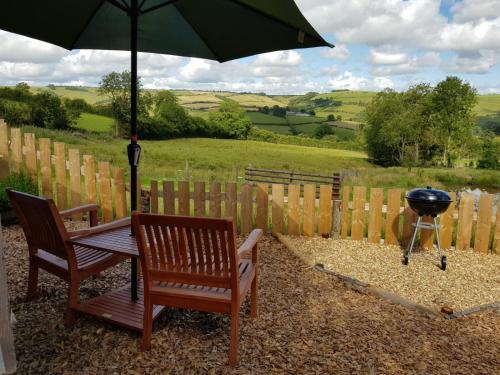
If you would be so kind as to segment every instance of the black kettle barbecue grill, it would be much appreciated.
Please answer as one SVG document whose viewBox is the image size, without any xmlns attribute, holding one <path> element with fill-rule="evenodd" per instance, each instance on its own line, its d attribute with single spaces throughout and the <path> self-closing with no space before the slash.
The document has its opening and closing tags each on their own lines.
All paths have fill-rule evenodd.
<svg viewBox="0 0 500 375">
<path fill-rule="evenodd" d="M 436 217 L 447 210 L 452 201 L 451 198 L 447 192 L 440 190 L 433 189 L 429 186 L 426 188 L 420 188 L 411 190 L 407 193 L 406 198 L 411 209 L 419 215 L 417 221 L 414 225 L 415 227 L 413 235 L 410 243 L 404 254 L 403 260 L 403 264 L 407 265 L 414 246 L 417 233 L 419 228 L 424 229 L 434 229 L 436 234 L 437 244 L 437 254 L 440 260 L 441 269 L 444 271 L 446 268 L 446 256 L 442 255 L 439 237 L 439 225 L 436 221 Z M 427 215 L 433 217 L 433 223 L 428 223 L 422 222 L 422 217 Z"/>
</svg>

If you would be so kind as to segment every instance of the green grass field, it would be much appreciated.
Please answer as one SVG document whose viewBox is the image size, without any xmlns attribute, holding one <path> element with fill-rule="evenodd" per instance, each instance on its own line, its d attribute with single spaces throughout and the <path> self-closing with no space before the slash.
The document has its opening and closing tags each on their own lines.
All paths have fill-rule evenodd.
<svg viewBox="0 0 500 375">
<path fill-rule="evenodd" d="M 109 99 L 103 96 L 100 96 L 98 92 L 98 88 L 94 87 L 61 87 L 57 86 L 54 91 L 46 87 L 31 87 L 31 91 L 34 93 L 44 90 L 48 90 L 54 92 L 60 97 L 73 99 L 78 98 L 84 99 L 86 101 L 90 104 L 94 104 L 98 103 L 109 102 Z"/>
<path fill-rule="evenodd" d="M 292 125 L 308 124 L 315 123 L 320 123 L 325 122 L 328 120 L 327 119 L 323 117 L 309 116 L 287 116 L 286 118 L 288 122 Z"/>
<path fill-rule="evenodd" d="M 255 124 L 256 127 L 273 132 L 280 134 L 287 135 L 292 135 L 291 130 L 291 128 L 287 125 L 278 125 L 260 124 Z"/>
<path fill-rule="evenodd" d="M 246 113 L 248 117 L 252 120 L 253 123 L 257 125 L 261 124 L 270 125 L 288 125 L 286 118 L 266 114 L 264 113 L 253 111 L 247 111 Z"/>
<path fill-rule="evenodd" d="M 113 119 L 109 117 L 92 114 L 86 113 L 82 113 L 76 124 L 76 128 L 84 130 L 91 132 L 104 133 L 109 133 L 113 128 L 115 123 Z"/>
</svg>

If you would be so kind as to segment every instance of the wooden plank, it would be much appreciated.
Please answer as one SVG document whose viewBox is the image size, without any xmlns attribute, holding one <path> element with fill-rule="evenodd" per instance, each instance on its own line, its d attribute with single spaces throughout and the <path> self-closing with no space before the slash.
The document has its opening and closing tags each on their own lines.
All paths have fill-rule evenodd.
<svg viewBox="0 0 500 375">
<path fill-rule="evenodd" d="M 288 235 L 300 235 L 300 185 L 290 184 L 288 187 Z"/>
<path fill-rule="evenodd" d="M 333 219 L 332 228 L 332 235 L 331 233 L 332 238 L 336 239 L 340 239 L 341 237 L 342 223 L 342 201 L 336 198 L 333 202 L 332 215 Z"/>
<path fill-rule="evenodd" d="M 473 219 L 474 201 L 474 195 L 471 193 L 463 193 L 460 199 L 460 203 L 458 219 L 457 234 L 456 248 L 459 250 L 466 250 L 470 248 L 470 244 L 471 240 Z"/>
<path fill-rule="evenodd" d="M 65 157 L 65 144 L 61 142 L 54 142 L 55 169 L 56 184 L 56 188 L 57 204 L 59 211 L 68 207 L 67 188 L 66 158 Z"/>
<path fill-rule="evenodd" d="M 14 172 L 20 172 L 22 165 L 22 137 L 20 128 L 11 128 L 10 140 L 11 144 L 10 143 L 11 149 L 11 161 L 12 159 L 11 167 Z"/>
<path fill-rule="evenodd" d="M 42 182 L 42 196 L 49 198 L 53 198 L 52 174 L 51 151 L 51 143 L 50 139 L 46 138 L 39 139 L 40 159 L 40 171 Z"/>
<path fill-rule="evenodd" d="M 401 198 L 401 189 L 389 189 L 387 196 L 387 210 L 386 217 L 385 230 L 384 243 L 390 245 L 396 245 L 398 244 L 400 212 Z"/>
<path fill-rule="evenodd" d="M 497 210 L 496 221 L 494 238 L 492 250 L 495 254 L 500 256 L 500 201 L 497 206 Z"/>
<path fill-rule="evenodd" d="M 103 222 L 108 222 L 112 221 L 113 217 L 112 206 L 111 183 L 110 176 L 110 166 L 108 162 L 99 162 L 98 164 L 99 180 L 101 204 L 101 209 Z"/>
<path fill-rule="evenodd" d="M 365 213 L 366 193 L 366 187 L 360 186 L 355 186 L 353 190 L 353 207 L 351 229 L 351 240 L 362 240 L 364 236 Z"/>
<path fill-rule="evenodd" d="M 421 229 L 420 232 L 420 245 L 424 248 L 431 249 L 433 246 L 434 242 L 435 230 L 433 229 Z M 427 215 L 423 217 L 422 222 L 432 224 L 434 223 L 434 219 L 431 216 Z"/>
<path fill-rule="evenodd" d="M 121 219 L 127 215 L 127 207 L 125 186 L 124 175 L 124 170 L 121 168 L 113 168 L 113 177 L 114 183 L 113 187 L 114 191 L 115 213 L 116 219 Z"/>
<path fill-rule="evenodd" d="M 187 181 L 179 181 L 178 184 L 178 199 L 179 215 L 185 216 L 189 216 L 190 214 L 190 209 L 189 186 L 189 182 Z"/>
<path fill-rule="evenodd" d="M 175 200 L 174 185 L 173 181 L 164 181 L 163 184 L 163 194 L 164 210 L 164 214 L 171 215 L 175 215 Z"/>
<path fill-rule="evenodd" d="M 0 119 L 0 179 L 6 178 L 9 174 L 9 153 L 8 140 L 9 142 L 8 133 L 8 128 L 6 124 L 3 119 Z"/>
<path fill-rule="evenodd" d="M 275 234 L 279 233 L 283 234 L 283 226 L 284 204 L 284 188 L 283 184 L 272 184 L 272 233 Z"/>
<path fill-rule="evenodd" d="M 80 154 L 78 149 L 68 149 L 68 155 L 69 167 L 70 187 L 71 207 L 76 207 L 81 205 L 81 177 Z M 73 218 L 80 220 L 82 216 L 80 213 L 79 215 L 74 215 Z"/>
<path fill-rule="evenodd" d="M 236 183 L 226 183 L 225 192 L 225 218 L 232 218 L 235 223 L 237 222 L 237 187 Z"/>
<path fill-rule="evenodd" d="M 269 204 L 268 189 L 269 188 L 268 184 L 257 184 L 256 193 L 256 205 L 257 203 L 256 211 L 256 227 L 261 229 L 267 233 L 268 227 L 268 208 Z"/>
<path fill-rule="evenodd" d="M 9 374 L 16 372 L 16 361 L 13 331 L 11 325 L 11 321 L 8 290 L 7 287 L 7 276 L 4 262 L 2 229 L 0 226 L 0 374 L 4 373 Z"/>
<path fill-rule="evenodd" d="M 158 212 L 159 197 L 158 190 L 158 181 L 154 180 L 151 180 L 150 185 L 150 207 L 151 213 L 157 214 Z"/>
<path fill-rule="evenodd" d="M 139 212 L 143 212 L 142 192 L 141 182 L 139 172 L 137 172 L 137 182 L 136 186 L 137 192 L 136 201 L 137 211 Z M 147 209 L 150 207 L 146 207 L 143 209 Z"/>
<path fill-rule="evenodd" d="M 194 210 L 195 216 L 201 217 L 205 216 L 206 207 L 205 204 L 205 183 L 203 182 L 195 182 L 194 187 Z M 227 208 L 227 202 L 226 204 L 226 210 Z"/>
<path fill-rule="evenodd" d="M 253 227 L 253 209 L 252 211 L 253 205 L 252 198 L 253 189 L 251 184 L 243 184 L 241 187 L 241 233 L 246 234 L 250 233 Z"/>
<path fill-rule="evenodd" d="M 349 214 L 349 205 L 350 191 L 350 187 L 348 186 L 344 186 L 343 188 L 342 199 L 342 210 L 341 231 L 341 238 L 343 239 L 347 239 L 348 234 Z"/>
<path fill-rule="evenodd" d="M 309 184 L 304 186 L 303 209 L 303 234 L 310 237 L 314 236 L 315 216 L 315 200 L 316 202 L 315 186 Z"/>
<path fill-rule="evenodd" d="M 487 253 L 489 248 L 491 227 L 492 221 L 493 209 L 493 205 L 494 195 L 485 193 L 480 196 L 476 230 L 474 246 L 474 250 L 477 252 Z"/>
<path fill-rule="evenodd" d="M 417 214 L 410 208 L 406 199 L 405 198 L 403 216 L 404 218 L 402 238 L 402 245 L 407 246 L 410 242 L 414 229 L 413 223 L 416 223 L 417 219 Z"/>
<path fill-rule="evenodd" d="M 319 209 L 319 213 L 318 234 L 323 237 L 330 237 L 331 230 L 332 224 L 332 185 L 321 185 L 320 188 Z"/>
<path fill-rule="evenodd" d="M 449 195 L 453 201 L 448 208 L 444 213 L 440 215 L 439 226 L 440 224 L 439 231 L 440 244 L 443 249 L 447 249 L 451 248 L 454 223 L 454 215 L 456 203 L 456 193 L 450 191 Z"/>
<path fill-rule="evenodd" d="M 368 242 L 373 243 L 380 243 L 381 236 L 382 220 L 383 193 L 383 188 L 371 188 L 370 191 L 369 214 L 368 231 Z"/>
<path fill-rule="evenodd" d="M 97 204 L 96 174 L 96 161 L 94 156 L 90 155 L 83 155 L 83 171 L 85 179 L 86 202 L 89 204 Z"/>
<path fill-rule="evenodd" d="M 37 179 L 37 160 L 36 147 L 35 134 L 31 133 L 24 133 L 25 157 L 25 162 L 26 168 L 28 172 L 36 183 Z"/>
<path fill-rule="evenodd" d="M 221 187 L 220 183 L 216 182 L 213 182 L 211 186 L 210 195 L 210 216 L 213 217 L 220 218 L 221 216 Z"/>
</svg>

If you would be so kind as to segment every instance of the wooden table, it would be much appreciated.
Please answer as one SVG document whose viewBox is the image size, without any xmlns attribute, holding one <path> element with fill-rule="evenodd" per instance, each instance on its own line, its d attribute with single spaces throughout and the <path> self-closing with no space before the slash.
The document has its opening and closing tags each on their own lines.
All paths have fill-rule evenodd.
<svg viewBox="0 0 500 375">
<path fill-rule="evenodd" d="M 144 304 L 143 303 L 142 282 L 137 283 L 137 259 L 139 255 L 136 242 L 135 237 L 131 236 L 131 228 L 128 226 L 88 236 L 79 239 L 69 240 L 68 242 L 74 245 L 124 255 L 131 257 L 132 262 L 131 271 L 131 282 L 130 286 L 126 286 L 80 303 L 76 309 L 82 313 L 88 314 L 102 320 L 128 328 L 137 331 L 142 332 Z M 153 311 L 153 321 L 157 318 L 165 308 L 162 306 L 154 306 Z"/>
</svg>

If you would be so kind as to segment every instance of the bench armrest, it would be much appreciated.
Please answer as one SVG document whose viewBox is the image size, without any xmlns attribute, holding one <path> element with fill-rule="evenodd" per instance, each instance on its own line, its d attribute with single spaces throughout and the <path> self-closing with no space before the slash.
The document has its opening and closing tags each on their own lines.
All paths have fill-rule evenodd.
<svg viewBox="0 0 500 375">
<path fill-rule="evenodd" d="M 113 229 L 130 226 L 132 220 L 129 217 L 96 226 L 79 230 L 71 231 L 68 232 L 69 237 L 73 240 L 77 238 L 83 237 L 96 234 L 107 231 Z"/>
<path fill-rule="evenodd" d="M 89 214 L 89 218 L 90 226 L 93 227 L 97 225 L 97 211 L 100 207 L 96 204 L 88 204 L 86 205 L 85 205 L 61 211 L 59 213 L 62 218 L 66 218 L 74 215 L 77 214 L 88 212 Z"/>
<path fill-rule="evenodd" d="M 257 260 L 257 254 L 256 252 L 257 248 L 256 246 L 261 237 L 262 237 L 263 233 L 262 229 L 254 229 L 246 239 L 242 245 L 238 248 L 237 253 L 238 257 L 240 257 L 247 254 L 252 253 L 252 260 L 255 264 Z"/>
</svg>

